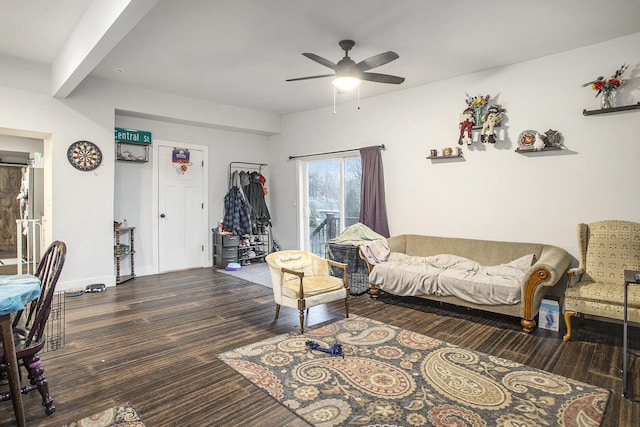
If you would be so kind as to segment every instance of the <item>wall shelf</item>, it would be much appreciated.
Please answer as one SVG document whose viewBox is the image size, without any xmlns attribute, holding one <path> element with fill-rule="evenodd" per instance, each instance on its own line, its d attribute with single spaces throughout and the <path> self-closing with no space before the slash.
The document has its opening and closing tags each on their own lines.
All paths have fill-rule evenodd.
<svg viewBox="0 0 640 427">
<path fill-rule="evenodd" d="M 131 142 L 120 141 L 116 141 L 116 158 L 118 161 L 129 162 L 139 162 L 141 163 L 149 161 L 149 150 L 150 144 L 137 143 Z"/>
<path fill-rule="evenodd" d="M 605 109 L 589 110 L 583 109 L 583 115 L 585 116 L 603 114 L 618 112 L 633 110 L 640 109 L 640 102 L 630 105 L 618 107 L 614 107 Z"/>
<path fill-rule="evenodd" d="M 463 157 L 463 155 L 461 151 L 460 154 L 456 155 L 452 155 L 444 156 L 446 155 L 436 156 L 428 156 L 425 158 L 432 160 L 451 159 L 459 158 Z"/>
<path fill-rule="evenodd" d="M 550 147 L 545 147 L 541 150 L 529 149 L 525 149 L 518 148 L 514 151 L 522 154 L 529 153 L 539 153 L 551 151 L 559 151 L 563 149 L 562 147 L 554 146 L 548 146 Z"/>
</svg>

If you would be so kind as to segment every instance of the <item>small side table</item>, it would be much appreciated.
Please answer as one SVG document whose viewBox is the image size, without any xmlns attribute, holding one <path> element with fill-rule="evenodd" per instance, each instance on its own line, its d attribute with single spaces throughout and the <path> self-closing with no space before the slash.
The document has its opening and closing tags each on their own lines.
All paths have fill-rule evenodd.
<svg viewBox="0 0 640 427">
<path fill-rule="evenodd" d="M 629 356 L 633 357 L 633 361 L 631 365 L 635 364 L 636 358 L 640 357 L 640 353 L 634 350 L 630 350 L 628 346 L 628 291 L 629 285 L 640 285 L 640 271 L 628 270 L 624 270 L 624 276 L 625 280 L 624 287 L 624 295 L 623 308 L 624 308 L 623 323 L 623 394 L 625 398 L 635 402 L 640 401 L 640 397 L 630 397 L 628 393 L 628 373 L 629 367 L 628 362 Z"/>
</svg>

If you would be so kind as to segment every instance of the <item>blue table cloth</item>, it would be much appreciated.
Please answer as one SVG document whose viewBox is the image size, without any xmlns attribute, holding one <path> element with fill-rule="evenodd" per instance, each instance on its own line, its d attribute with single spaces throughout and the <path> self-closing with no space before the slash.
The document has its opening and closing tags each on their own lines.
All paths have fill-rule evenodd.
<svg viewBox="0 0 640 427">
<path fill-rule="evenodd" d="M 24 309 L 25 305 L 31 301 L 39 297 L 40 293 L 40 281 L 38 277 L 30 274 L 22 274 L 18 275 L 0 275 L 0 315 L 4 315 Z"/>
</svg>

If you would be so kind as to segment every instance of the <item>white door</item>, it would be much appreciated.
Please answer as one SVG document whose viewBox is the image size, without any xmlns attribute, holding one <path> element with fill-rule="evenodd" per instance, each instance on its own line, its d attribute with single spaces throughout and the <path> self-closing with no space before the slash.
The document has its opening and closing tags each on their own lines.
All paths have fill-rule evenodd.
<svg viewBox="0 0 640 427">
<path fill-rule="evenodd" d="M 159 249 L 159 272 L 164 272 L 205 266 L 206 252 L 206 216 L 204 183 L 205 173 L 203 150 L 189 149 L 190 163 L 182 170 L 179 163 L 172 162 L 172 152 L 175 147 L 159 146 L 158 157 L 158 194 L 159 229 L 158 237 Z"/>
</svg>

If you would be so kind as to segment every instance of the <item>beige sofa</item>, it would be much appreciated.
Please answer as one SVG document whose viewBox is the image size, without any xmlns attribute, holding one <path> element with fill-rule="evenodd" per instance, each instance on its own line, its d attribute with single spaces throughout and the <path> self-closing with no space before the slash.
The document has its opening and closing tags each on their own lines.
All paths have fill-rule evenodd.
<svg viewBox="0 0 640 427">
<path fill-rule="evenodd" d="M 533 265 L 527 269 L 521 282 L 521 300 L 518 304 L 483 305 L 470 302 L 454 296 L 418 295 L 423 298 L 521 318 L 521 325 L 526 333 L 532 332 L 536 325 L 535 318 L 538 313 L 541 301 L 550 287 L 554 286 L 567 270 L 571 261 L 571 256 L 565 250 L 551 245 L 531 243 L 508 242 L 414 235 L 393 236 L 387 240 L 390 251 L 416 256 L 425 257 L 443 254 L 450 254 L 467 258 L 483 265 L 489 266 L 508 263 L 518 258 L 531 254 L 535 256 Z M 371 297 L 376 299 L 380 292 L 379 286 L 370 283 Z M 375 266 L 369 264 L 370 273 Z"/>
</svg>

